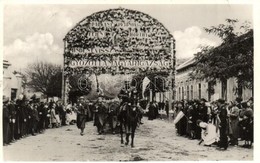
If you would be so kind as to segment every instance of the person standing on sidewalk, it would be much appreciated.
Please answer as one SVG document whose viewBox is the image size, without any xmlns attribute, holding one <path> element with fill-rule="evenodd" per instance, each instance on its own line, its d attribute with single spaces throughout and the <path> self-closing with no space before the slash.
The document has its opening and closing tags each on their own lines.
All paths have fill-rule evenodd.
<svg viewBox="0 0 260 163">
<path fill-rule="evenodd" d="M 227 118 L 228 120 L 228 115 L 227 110 L 225 105 L 225 101 L 223 99 L 219 99 L 217 102 L 219 114 L 218 115 L 220 121 L 219 126 L 220 131 L 220 135 L 219 148 L 222 149 L 226 150 L 228 147 L 228 122 Z"/>
<path fill-rule="evenodd" d="M 3 144 L 4 146 L 9 144 L 10 142 L 10 137 L 9 139 L 10 131 L 10 127 L 9 125 L 10 121 L 10 117 L 8 105 L 9 99 L 5 97 L 3 99 L 3 127 L 2 125 L 3 129 Z"/>
<path fill-rule="evenodd" d="M 236 100 L 234 105 L 231 107 L 230 114 L 230 123 L 232 131 L 232 133 L 230 135 L 230 144 L 234 146 L 237 146 L 238 145 L 239 129 L 239 111 L 240 111 L 238 106 L 239 102 Z"/>
<path fill-rule="evenodd" d="M 31 105 L 31 110 L 32 108 L 31 112 L 31 116 L 32 120 L 31 118 L 32 128 L 32 135 L 35 136 L 35 135 L 38 131 L 37 132 L 38 121 L 39 123 L 39 118 L 37 109 L 37 105 L 33 103 Z"/>
</svg>

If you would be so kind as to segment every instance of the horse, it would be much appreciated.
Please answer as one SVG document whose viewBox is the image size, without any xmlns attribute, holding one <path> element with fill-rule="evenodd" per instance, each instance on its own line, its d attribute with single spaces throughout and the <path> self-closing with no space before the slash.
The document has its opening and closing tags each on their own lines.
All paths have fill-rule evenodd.
<svg viewBox="0 0 260 163">
<path fill-rule="evenodd" d="M 124 103 L 121 107 L 118 117 L 118 119 L 120 123 L 120 130 L 121 140 L 121 144 L 124 144 L 123 135 L 123 128 L 125 129 L 126 139 L 125 145 L 128 145 L 129 143 L 129 138 L 131 134 L 131 147 L 134 147 L 134 143 L 135 131 L 137 127 L 139 119 L 139 108 L 138 110 L 137 106 L 134 106 L 128 103 Z"/>
</svg>

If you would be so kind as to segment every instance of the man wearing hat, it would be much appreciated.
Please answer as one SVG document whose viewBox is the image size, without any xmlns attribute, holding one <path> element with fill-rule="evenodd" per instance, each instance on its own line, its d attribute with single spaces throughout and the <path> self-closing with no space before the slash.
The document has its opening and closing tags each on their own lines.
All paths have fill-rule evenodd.
<svg viewBox="0 0 260 163">
<path fill-rule="evenodd" d="M 98 99 L 96 103 L 95 104 L 95 111 L 94 126 L 98 127 L 97 128 L 98 134 L 100 134 L 104 133 L 104 126 L 106 122 L 105 122 L 107 118 L 108 114 L 107 113 L 108 109 L 107 111 L 105 104 L 103 102 L 102 97 L 98 97 Z"/>
<path fill-rule="evenodd" d="M 119 110 L 118 120 L 121 121 L 122 121 L 124 109 L 123 111 L 124 108 L 123 105 L 126 105 L 130 103 L 130 96 L 129 85 L 129 81 L 124 81 L 124 86 L 120 91 L 118 95 L 118 98 L 121 100 Z"/>
<path fill-rule="evenodd" d="M 239 109 L 243 109 L 242 108 L 241 102 L 243 101 L 242 98 L 238 97 L 235 99 L 235 104 Z"/>
<path fill-rule="evenodd" d="M 217 102 L 219 114 L 218 115 L 220 121 L 219 125 L 220 135 L 220 140 L 218 145 L 220 149 L 222 149 L 226 150 L 228 146 L 228 137 L 227 135 L 228 131 L 227 133 L 228 127 L 228 115 L 227 110 L 225 104 L 225 100 L 221 99 L 220 98 Z"/>
<path fill-rule="evenodd" d="M 249 107 L 253 110 L 254 109 L 253 106 L 253 97 L 250 97 L 247 102 Z"/>
<path fill-rule="evenodd" d="M 85 125 L 88 111 L 87 112 L 87 108 L 85 108 L 83 103 L 84 101 L 84 97 L 80 97 L 79 100 L 78 105 L 77 109 L 78 107 L 77 114 L 77 127 L 81 130 L 80 135 L 83 136 L 84 134 Z"/>
<path fill-rule="evenodd" d="M 208 109 L 205 103 L 206 103 L 206 101 L 203 97 L 200 101 L 199 110 L 198 115 L 199 113 L 198 117 L 199 115 L 198 119 L 202 120 L 202 121 L 207 123 L 209 119 L 208 116 Z"/>
<path fill-rule="evenodd" d="M 14 101 L 10 101 L 10 104 L 8 105 L 10 118 L 10 123 L 9 121 L 10 127 L 10 137 L 11 141 L 15 141 L 15 136 L 14 138 L 15 131 L 16 115 L 16 109 Z"/>
<path fill-rule="evenodd" d="M 130 96 L 129 86 L 128 83 L 130 82 L 126 81 L 124 83 L 125 85 L 124 86 L 120 91 L 119 95 L 118 96 L 121 100 L 120 106 L 121 106 L 126 103 L 129 103 L 130 102 L 130 98 L 129 100 Z"/>
<path fill-rule="evenodd" d="M 10 120 L 9 110 L 8 105 L 9 99 L 4 96 L 3 99 L 3 144 L 4 146 L 9 144 L 10 142 L 9 136 L 10 130 L 9 124 Z"/>
</svg>

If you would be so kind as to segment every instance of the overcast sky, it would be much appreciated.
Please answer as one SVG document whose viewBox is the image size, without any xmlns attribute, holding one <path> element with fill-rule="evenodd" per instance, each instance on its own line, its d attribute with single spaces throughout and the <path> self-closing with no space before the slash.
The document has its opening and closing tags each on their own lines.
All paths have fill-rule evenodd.
<svg viewBox="0 0 260 163">
<path fill-rule="evenodd" d="M 236 18 L 241 22 L 248 21 L 252 21 L 252 5 L 198 5 L 158 5 L 82 5 L 6 5 L 4 8 L 4 59 L 8 59 L 16 69 L 25 68 L 27 64 L 36 60 L 45 60 L 62 65 L 63 49 L 63 39 L 67 32 L 81 20 L 85 17 L 90 15 L 95 12 L 112 8 L 116 8 L 120 7 L 137 10 L 146 13 L 160 21 L 173 35 L 176 41 L 176 46 L 177 58 L 183 58 L 192 57 L 199 49 L 199 45 L 218 45 L 220 40 L 216 37 L 207 34 L 203 31 L 203 27 L 208 27 L 224 23 L 225 18 Z"/>
</svg>

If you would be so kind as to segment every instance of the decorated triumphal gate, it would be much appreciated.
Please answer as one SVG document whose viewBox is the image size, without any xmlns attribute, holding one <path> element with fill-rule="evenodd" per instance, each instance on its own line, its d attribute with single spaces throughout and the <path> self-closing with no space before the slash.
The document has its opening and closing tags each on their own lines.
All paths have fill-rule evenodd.
<svg viewBox="0 0 260 163">
<path fill-rule="evenodd" d="M 64 39 L 65 48 L 64 53 L 63 98 L 64 102 L 67 102 L 68 91 L 67 87 L 68 81 L 68 77 L 74 74 L 106 74 L 106 73 L 114 75 L 119 74 L 142 74 L 146 76 L 150 74 L 166 75 L 167 83 L 170 94 L 170 102 L 172 99 L 172 93 L 174 80 L 175 54 L 175 40 L 168 30 L 158 21 L 148 15 L 138 11 L 121 8 L 116 9 L 111 9 L 95 13 L 85 18 L 72 29 L 67 34 Z"/>
</svg>

